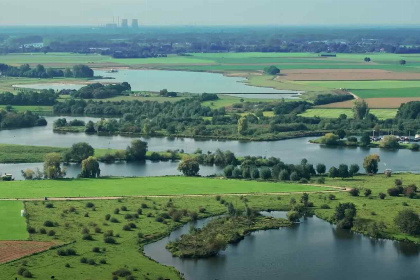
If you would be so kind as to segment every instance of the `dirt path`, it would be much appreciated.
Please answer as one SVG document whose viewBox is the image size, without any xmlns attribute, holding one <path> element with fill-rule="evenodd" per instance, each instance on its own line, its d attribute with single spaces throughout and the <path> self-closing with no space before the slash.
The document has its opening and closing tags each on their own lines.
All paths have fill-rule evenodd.
<svg viewBox="0 0 420 280">
<path fill-rule="evenodd" d="M 47 197 L 47 199 L 43 198 L 0 198 L 0 201 L 42 201 L 46 200 L 53 201 L 69 201 L 92 200 L 114 200 L 128 198 L 146 198 L 144 197 L 153 198 L 160 198 L 183 197 L 214 197 L 218 195 L 233 196 L 261 195 L 286 195 L 295 194 L 312 193 L 310 192 L 271 192 L 267 193 L 238 193 L 216 194 L 191 194 L 169 195 L 149 195 L 127 196 L 113 196 L 91 197 Z M 310 185 L 317 187 L 329 187 L 335 190 L 327 190 L 312 192 L 313 193 L 326 193 L 347 192 L 351 190 L 351 188 L 333 186 L 323 185 Z"/>
</svg>

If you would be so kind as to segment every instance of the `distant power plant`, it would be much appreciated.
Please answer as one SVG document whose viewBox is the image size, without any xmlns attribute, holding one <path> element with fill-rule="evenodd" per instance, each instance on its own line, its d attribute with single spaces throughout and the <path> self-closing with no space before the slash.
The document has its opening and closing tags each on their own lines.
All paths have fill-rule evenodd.
<svg viewBox="0 0 420 280">
<path fill-rule="evenodd" d="M 121 24 L 118 16 L 117 21 L 117 23 L 115 23 L 115 18 L 113 18 L 113 23 L 109 23 L 104 26 L 107 28 L 112 29 L 121 28 L 128 29 L 129 27 L 128 23 L 128 19 L 121 19 Z M 139 24 L 138 19 L 132 19 L 131 22 L 131 28 L 133 29 L 137 29 L 139 28 Z"/>
</svg>

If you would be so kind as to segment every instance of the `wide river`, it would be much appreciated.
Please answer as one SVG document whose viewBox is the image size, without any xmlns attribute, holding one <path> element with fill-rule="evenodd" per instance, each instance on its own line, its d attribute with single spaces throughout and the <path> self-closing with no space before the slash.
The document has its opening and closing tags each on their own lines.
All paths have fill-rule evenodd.
<svg viewBox="0 0 420 280">
<path fill-rule="evenodd" d="M 337 166 L 342 163 L 351 164 L 356 163 L 361 166 L 365 155 L 376 153 L 380 155 L 381 159 L 379 168 L 382 173 L 387 167 L 395 171 L 403 171 L 420 172 L 420 153 L 411 151 L 406 149 L 395 151 L 373 148 L 369 149 L 342 147 L 328 147 L 309 143 L 310 137 L 278 141 L 267 141 L 257 142 L 214 140 L 203 140 L 188 138 L 148 137 L 141 140 L 148 142 L 149 151 L 161 151 L 181 149 L 188 153 L 192 153 L 199 148 L 204 152 L 211 151 L 213 152 L 218 149 L 232 151 L 238 156 L 250 155 L 255 156 L 277 157 L 287 163 L 299 163 L 304 157 L 312 164 L 324 163 L 329 167 L 333 165 Z M 53 132 L 53 122 L 59 117 L 45 117 L 49 124 L 44 127 L 38 127 L 0 131 L 0 143 L 45 146 L 68 147 L 77 142 L 86 142 L 96 148 L 125 149 L 134 138 L 119 136 L 107 136 L 89 135 L 82 133 L 72 133 L 62 134 Z M 131 163 L 101 164 L 102 175 L 139 176 L 172 175 L 179 174 L 176 170 L 177 162 L 170 162 L 154 163 L 147 161 L 143 163 Z M 18 179 L 18 173 L 26 166 L 32 166 L 29 164 L 21 165 L 0 165 L 0 172 L 10 172 Z M 222 169 L 202 166 L 200 175 L 208 175 L 221 172 Z M 79 174 L 79 166 L 68 166 L 69 175 Z M 77 118 L 86 121 L 90 120 L 97 121 L 97 118 L 85 117 L 65 117 L 69 120 Z M 39 163 L 31 167 L 42 167 Z"/>
<path fill-rule="evenodd" d="M 298 91 L 286 90 L 278 90 L 271 88 L 249 86 L 245 83 L 247 78 L 239 77 L 227 77 L 221 74 L 215 73 L 178 71 L 150 70 L 121 70 L 115 73 L 111 73 L 101 70 L 95 70 L 95 76 L 109 77 L 113 79 L 102 79 L 97 81 L 103 83 L 107 83 L 128 82 L 131 86 L 133 91 L 152 91 L 156 92 L 165 89 L 177 92 L 204 93 L 251 94 L 272 94 L 269 96 L 257 96 L 253 95 L 245 96 L 237 96 L 248 98 L 297 98 Z M 24 85 L 18 86 L 23 88 L 46 89 L 52 88 L 56 90 L 69 89 L 78 89 L 84 85 L 77 84 L 54 83 L 50 84 L 40 84 Z"/>
<path fill-rule="evenodd" d="M 182 259 L 173 257 L 165 247 L 168 242 L 172 241 L 189 232 L 190 225 L 188 224 L 172 232 L 170 236 L 144 247 L 145 254 L 160 263 L 173 266 L 183 273 L 187 280 L 262 279 L 279 279 L 310 280 L 317 279 L 330 280 L 337 279 L 350 280 L 361 279 L 365 280 L 376 279 L 417 279 L 420 274 L 419 258 L 420 248 L 415 245 L 387 240 L 376 240 L 344 230 L 339 230 L 334 226 L 316 217 L 303 219 L 302 223 L 289 228 L 254 232 L 235 245 L 229 245 L 227 249 L 215 257 L 204 259 Z M 272 212 L 262 214 L 278 217 L 285 217 L 286 212 Z M 197 221 L 197 227 L 201 227 L 210 220 Z"/>
</svg>

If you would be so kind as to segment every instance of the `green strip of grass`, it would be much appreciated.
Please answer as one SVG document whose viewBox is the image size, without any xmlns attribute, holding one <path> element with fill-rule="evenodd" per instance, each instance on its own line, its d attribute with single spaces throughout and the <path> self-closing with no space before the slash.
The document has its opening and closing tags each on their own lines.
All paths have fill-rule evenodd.
<svg viewBox="0 0 420 280">
<path fill-rule="evenodd" d="M 24 208 L 23 202 L 17 201 L 2 201 L 0 204 L 0 240 L 26 240 L 29 236 L 29 235 L 26 229 L 26 225 L 25 218 L 21 216 L 21 212 Z"/>
<path fill-rule="evenodd" d="M 382 89 L 378 89 L 356 90 L 352 90 L 352 92 L 361 98 L 382 98 L 415 97 L 419 97 L 420 99 L 420 87 L 414 87 L 412 88 L 402 88 Z"/>
<path fill-rule="evenodd" d="M 151 177 L 125 178 L 114 177 L 110 178 L 90 179 L 41 180 L 43 181 L 20 181 L 4 182 L 0 183 L 0 198 L 29 198 L 56 197 L 98 197 L 121 196 L 164 195 L 177 195 L 222 194 L 245 193 L 290 192 L 307 192 L 332 190 L 331 188 L 297 184 L 293 183 L 278 183 L 232 180 L 213 179 L 196 177 Z"/>
<path fill-rule="evenodd" d="M 314 109 L 309 109 L 300 115 L 304 117 L 313 117 L 317 116 L 321 118 L 337 118 L 342 114 L 346 114 L 348 118 L 353 118 L 353 114 L 352 109 L 334 109 L 336 108 L 326 109 L 316 108 Z M 391 119 L 395 118 L 397 111 L 397 109 L 372 109 L 369 111 L 379 119 L 383 120 L 384 119 Z"/>
</svg>

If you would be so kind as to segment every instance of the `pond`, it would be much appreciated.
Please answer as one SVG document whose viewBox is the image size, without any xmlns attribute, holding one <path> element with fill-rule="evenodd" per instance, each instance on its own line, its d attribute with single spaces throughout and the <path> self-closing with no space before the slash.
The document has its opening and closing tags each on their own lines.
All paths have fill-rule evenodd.
<svg viewBox="0 0 420 280">
<path fill-rule="evenodd" d="M 381 159 L 379 167 L 380 173 L 389 168 L 395 171 L 404 171 L 419 172 L 420 152 L 415 152 L 405 149 L 393 151 L 376 148 L 344 147 L 328 147 L 307 142 L 314 137 L 308 137 L 277 141 L 268 141 L 254 142 L 227 140 L 210 140 L 187 138 L 150 137 L 146 138 L 142 137 L 142 140 L 148 142 L 149 151 L 161 151 L 181 149 L 188 153 L 194 153 L 199 147 L 204 152 L 210 151 L 214 153 L 217 149 L 233 151 L 237 156 L 244 156 L 248 155 L 255 156 L 277 157 L 287 163 L 299 163 L 301 159 L 306 158 L 312 164 L 323 163 L 330 167 L 344 163 L 349 165 L 355 163 L 361 166 L 365 156 L 374 153 L 379 154 Z M 53 122 L 59 117 L 45 117 L 49 124 L 44 127 L 38 127 L 0 131 L 0 143 L 45 146 L 68 147 L 77 142 L 87 142 L 95 148 L 125 149 L 134 138 L 119 136 L 107 136 L 89 135 L 82 133 L 53 133 L 52 128 Z M 77 118 L 86 122 L 90 120 L 97 121 L 97 118 L 83 117 L 66 117 L 68 121 Z"/>
<path fill-rule="evenodd" d="M 344 230 L 339 230 L 334 226 L 316 217 L 303 219 L 301 224 L 277 230 L 258 231 L 251 234 L 237 244 L 229 245 L 227 249 L 215 257 L 204 259 L 182 259 L 173 257 L 165 247 L 168 242 L 172 241 L 189 232 L 190 224 L 186 224 L 181 228 L 172 232 L 170 236 L 144 247 L 144 253 L 148 256 L 162 264 L 173 266 L 183 273 L 187 280 L 196 279 L 204 280 L 225 279 L 291 279 L 295 280 L 318 279 L 330 280 L 341 279 L 349 280 L 360 279 L 417 279 L 420 272 L 419 259 L 420 247 L 415 245 L 387 240 L 376 240 Z M 285 217 L 286 212 L 272 212 L 262 214 L 278 217 Z M 211 220 L 207 219 L 197 222 L 197 227 L 201 227 Z"/>
<path fill-rule="evenodd" d="M 284 90 L 278 90 L 271 88 L 256 87 L 245 84 L 247 78 L 239 77 L 227 77 L 221 74 L 215 73 L 198 72 L 176 71 L 154 70 L 119 70 L 119 72 L 111 73 L 101 70 L 95 70 L 95 76 L 109 77 L 113 79 L 101 79 L 96 81 L 106 83 L 128 82 L 131 86 L 133 91 L 159 91 L 163 89 L 177 92 L 202 93 L 259 93 L 268 94 L 272 93 L 283 94 L 285 98 L 293 96 L 296 91 Z M 56 90 L 67 89 L 78 89 L 84 85 L 72 84 L 67 84 L 53 83 L 51 84 L 44 84 L 22 85 L 16 86 L 24 88 L 47 89 L 52 88 Z"/>
</svg>

